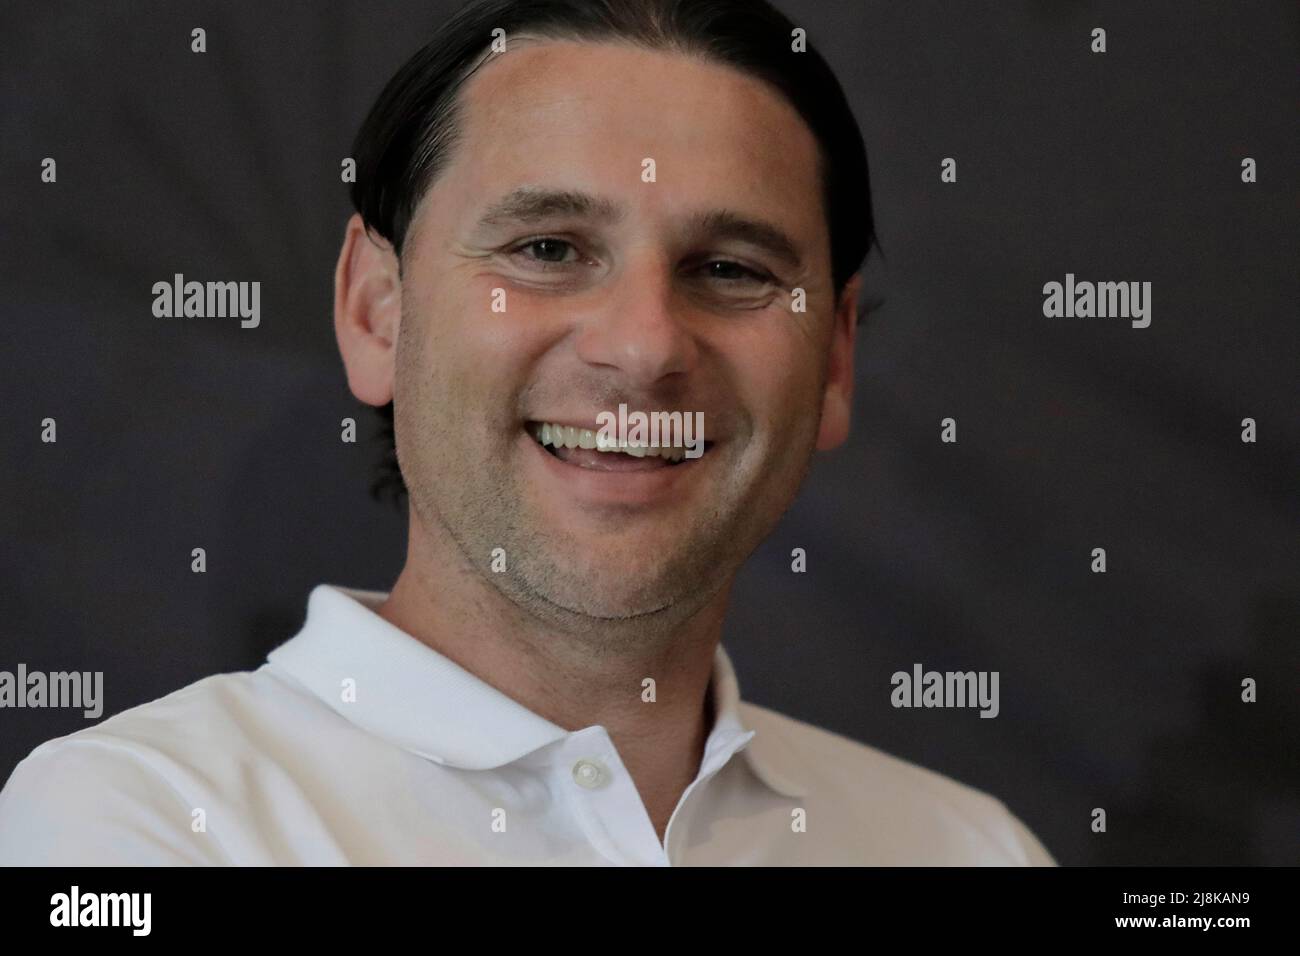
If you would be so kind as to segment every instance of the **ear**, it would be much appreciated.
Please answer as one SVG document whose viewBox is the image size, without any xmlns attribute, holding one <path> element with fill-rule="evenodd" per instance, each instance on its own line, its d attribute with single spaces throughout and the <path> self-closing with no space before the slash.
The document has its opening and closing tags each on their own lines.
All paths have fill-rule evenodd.
<svg viewBox="0 0 1300 956">
<path fill-rule="evenodd" d="M 346 370 L 349 388 L 355 397 L 366 404 L 381 406 L 392 400 L 396 345 L 401 313 L 401 284 L 397 257 L 388 241 L 368 234 L 359 215 L 355 213 L 348 222 L 335 274 L 334 324 L 337 341 Z"/>
<path fill-rule="evenodd" d="M 821 421 L 816 446 L 816 450 L 831 450 L 842 444 L 848 437 L 851 415 L 854 378 L 854 347 L 857 324 L 857 302 L 861 286 L 861 274 L 856 272 L 846 285 L 836 309 L 829 348 L 827 379 L 823 396 Z"/>
</svg>

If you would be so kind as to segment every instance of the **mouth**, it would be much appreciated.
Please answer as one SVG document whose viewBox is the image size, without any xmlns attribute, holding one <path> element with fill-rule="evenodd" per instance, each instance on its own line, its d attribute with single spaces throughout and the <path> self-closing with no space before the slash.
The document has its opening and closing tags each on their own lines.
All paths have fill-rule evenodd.
<svg viewBox="0 0 1300 956">
<path fill-rule="evenodd" d="M 572 467 L 594 471 L 617 472 L 638 472 L 682 468 L 700 460 L 708 454 L 713 442 L 699 440 L 690 448 L 680 444 L 627 443 L 621 447 L 616 441 L 593 430 L 549 422 L 529 421 L 524 428 L 534 441 L 552 457 Z M 688 458 L 688 451 L 697 452 Z"/>
</svg>

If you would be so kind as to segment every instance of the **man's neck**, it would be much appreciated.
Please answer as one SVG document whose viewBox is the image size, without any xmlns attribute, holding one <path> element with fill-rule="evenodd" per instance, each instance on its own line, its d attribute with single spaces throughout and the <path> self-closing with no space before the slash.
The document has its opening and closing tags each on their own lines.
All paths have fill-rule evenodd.
<svg viewBox="0 0 1300 956">
<path fill-rule="evenodd" d="M 710 682 L 730 586 L 723 588 L 702 610 L 677 628 L 671 638 L 650 637 L 640 642 L 624 622 L 617 644 L 593 647 L 591 638 L 564 632 L 525 613 L 466 563 L 454 543 L 424 535 L 413 515 L 407 562 L 379 615 L 530 710 L 570 732 L 599 724 L 606 729 L 641 797 L 661 842 L 681 794 L 696 776 L 714 719 Z M 647 701 L 645 678 L 653 679 L 654 701 Z"/>
</svg>

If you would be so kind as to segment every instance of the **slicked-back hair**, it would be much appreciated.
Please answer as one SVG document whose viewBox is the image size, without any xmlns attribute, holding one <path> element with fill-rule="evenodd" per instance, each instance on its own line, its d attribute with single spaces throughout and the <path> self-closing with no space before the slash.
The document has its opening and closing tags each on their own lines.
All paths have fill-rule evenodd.
<svg viewBox="0 0 1300 956">
<path fill-rule="evenodd" d="M 829 234 L 832 285 L 837 300 L 875 242 L 866 152 L 859 127 L 837 78 L 810 41 L 802 51 L 795 51 L 795 24 L 765 0 L 472 0 L 448 20 L 389 80 L 361 125 L 352 147 L 357 171 L 350 198 L 368 230 L 388 241 L 400 259 L 414 212 L 452 154 L 459 138 L 460 94 L 466 81 L 492 56 L 492 40 L 503 31 L 506 45 L 518 38 L 633 44 L 645 49 L 686 55 L 732 67 L 770 85 L 800 114 L 818 143 L 821 196 Z M 398 501 L 407 493 L 395 453 L 392 402 L 378 408 L 384 452 L 371 492 L 377 498 L 389 493 Z"/>
</svg>

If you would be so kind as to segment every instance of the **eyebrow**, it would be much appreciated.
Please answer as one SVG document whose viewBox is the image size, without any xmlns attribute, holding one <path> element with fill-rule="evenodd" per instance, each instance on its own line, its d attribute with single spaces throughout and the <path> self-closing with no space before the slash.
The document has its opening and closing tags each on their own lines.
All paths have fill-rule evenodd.
<svg viewBox="0 0 1300 956">
<path fill-rule="evenodd" d="M 499 226 L 514 223 L 533 223 L 550 217 L 569 216 L 611 223 L 619 222 L 625 216 L 626 208 L 613 200 L 579 191 L 521 187 L 492 203 L 485 211 L 479 221 L 479 226 Z M 798 246 L 786 232 L 774 224 L 727 209 L 717 209 L 693 214 L 687 222 L 687 232 L 699 238 L 728 239 L 747 243 L 768 252 L 792 267 L 802 269 L 803 263 Z"/>
<path fill-rule="evenodd" d="M 490 205 L 479 220 L 480 225 L 491 226 L 522 222 L 533 222 L 552 216 L 573 216 L 615 222 L 623 217 L 623 209 L 614 201 L 575 191 L 540 189 L 532 187 L 520 187 Z"/>
<path fill-rule="evenodd" d="M 721 209 L 709 211 L 692 216 L 688 227 L 691 233 L 714 239 L 728 239 L 746 243 L 766 251 L 795 269 L 802 269 L 803 261 L 797 245 L 785 231 L 771 223 L 749 217 L 730 210 Z"/>
</svg>

